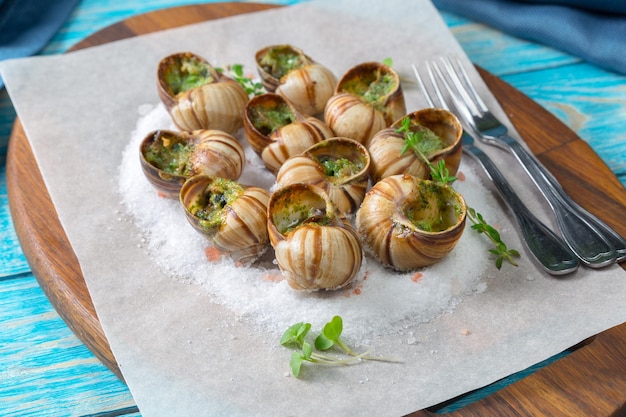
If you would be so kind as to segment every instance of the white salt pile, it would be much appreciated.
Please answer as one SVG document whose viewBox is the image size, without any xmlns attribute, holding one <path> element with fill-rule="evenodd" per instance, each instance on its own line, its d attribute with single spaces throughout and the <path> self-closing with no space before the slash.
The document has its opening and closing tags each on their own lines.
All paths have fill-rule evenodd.
<svg viewBox="0 0 626 417">
<path fill-rule="evenodd" d="M 136 128 L 124 153 L 119 172 L 119 189 L 123 206 L 140 232 L 145 249 L 157 268 L 165 271 L 182 284 L 196 285 L 206 293 L 206 302 L 222 305 L 244 320 L 248 320 L 260 329 L 280 335 L 288 326 L 299 321 L 310 322 L 316 330 L 335 315 L 341 315 L 346 325 L 345 333 L 358 338 L 367 338 L 397 333 L 408 325 L 429 321 L 443 313 L 454 309 L 464 298 L 485 290 L 485 271 L 492 262 L 487 251 L 491 245 L 485 238 L 469 230 L 471 222 L 454 251 L 438 264 L 413 273 L 398 273 L 383 268 L 372 259 L 366 257 L 356 283 L 347 289 L 312 293 L 292 290 L 282 278 L 277 267 L 270 258 L 249 267 L 236 267 L 230 259 L 210 263 L 204 254 L 208 243 L 187 221 L 178 200 L 161 198 L 142 173 L 138 155 L 139 144 L 145 135 L 156 129 L 175 129 L 163 104 L 141 106 Z M 497 224 L 499 214 L 492 196 L 481 184 L 478 177 L 467 164 L 462 164 L 459 176 L 465 179 L 455 182 L 455 187 L 465 198 L 469 206 L 482 213 L 490 223 Z M 240 133 L 239 139 L 246 150 L 247 164 L 240 182 L 270 189 L 274 184 L 274 178 Z M 267 257 L 272 257 L 271 248 Z"/>
</svg>

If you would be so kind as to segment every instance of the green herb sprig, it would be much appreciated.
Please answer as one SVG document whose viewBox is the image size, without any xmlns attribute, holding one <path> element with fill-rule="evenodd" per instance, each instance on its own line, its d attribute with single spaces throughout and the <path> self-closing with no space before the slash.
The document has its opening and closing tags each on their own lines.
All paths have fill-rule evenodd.
<svg viewBox="0 0 626 417">
<path fill-rule="evenodd" d="M 441 140 L 435 133 L 428 129 L 416 131 L 411 131 L 411 121 L 409 117 L 404 117 L 401 121 L 401 126 L 395 132 L 404 134 L 405 139 L 405 143 L 401 151 L 401 155 L 411 150 L 426 163 L 430 170 L 431 178 L 436 182 L 444 185 L 451 184 L 458 178 L 449 174 L 449 170 L 446 168 L 444 160 L 439 160 L 435 167 L 425 154 L 437 148 L 441 148 Z"/>
<path fill-rule="evenodd" d="M 449 170 L 446 168 L 444 160 L 439 160 L 436 166 L 428 159 L 422 150 L 421 144 L 424 139 L 424 135 L 418 135 L 422 132 L 412 132 L 410 129 L 410 118 L 404 117 L 401 122 L 401 127 L 395 131 L 399 133 L 404 133 L 405 137 L 405 144 L 401 152 L 403 154 L 410 149 L 413 151 L 426 163 L 430 170 L 430 176 L 434 182 L 444 185 L 448 185 L 457 180 L 457 177 L 450 175 Z M 518 266 L 514 259 L 521 256 L 518 250 L 512 249 L 508 249 L 507 245 L 503 242 L 498 231 L 484 220 L 483 216 L 468 205 L 467 210 L 467 216 L 473 224 L 471 228 L 479 233 L 485 234 L 494 244 L 495 248 L 488 251 L 496 256 L 495 265 L 500 270 L 505 259 L 514 266 Z"/>
<path fill-rule="evenodd" d="M 344 366 L 358 363 L 362 360 L 372 360 L 388 362 L 400 362 L 400 359 L 371 356 L 367 352 L 361 353 L 357 353 L 350 348 L 341 338 L 343 327 L 343 319 L 339 316 L 334 316 L 329 322 L 325 324 L 321 332 L 316 338 L 314 342 L 315 350 L 313 350 L 313 345 L 305 339 L 311 328 L 311 323 L 299 322 L 289 327 L 284 333 L 280 341 L 280 344 L 287 347 L 295 347 L 300 350 L 293 352 L 290 361 L 291 372 L 295 377 L 299 377 L 304 362 L 308 362 L 318 364 L 336 366 Z M 338 358 L 322 353 L 332 348 L 334 345 L 350 356 L 347 358 Z"/>
<path fill-rule="evenodd" d="M 496 267 L 500 269 L 505 259 L 513 265 L 517 267 L 517 264 L 513 258 L 519 258 L 521 255 L 516 249 L 508 249 L 506 244 L 501 239 L 499 232 L 485 221 L 482 215 L 474 210 L 473 208 L 468 207 L 467 211 L 468 217 L 473 224 L 471 228 L 479 233 L 483 233 L 495 244 L 495 249 L 491 249 L 488 251 L 497 256 L 496 261 Z"/>
<path fill-rule="evenodd" d="M 388 66 L 389 67 L 393 67 L 393 59 L 391 57 L 387 57 L 382 60 L 382 62 L 383 64 Z"/>
<path fill-rule="evenodd" d="M 233 64 L 226 67 L 229 72 L 229 75 L 242 86 L 249 95 L 257 96 L 261 94 L 266 93 L 261 82 L 255 82 L 252 78 L 244 76 L 243 68 L 243 64 Z M 217 72 L 223 72 L 223 69 L 217 68 Z"/>
</svg>

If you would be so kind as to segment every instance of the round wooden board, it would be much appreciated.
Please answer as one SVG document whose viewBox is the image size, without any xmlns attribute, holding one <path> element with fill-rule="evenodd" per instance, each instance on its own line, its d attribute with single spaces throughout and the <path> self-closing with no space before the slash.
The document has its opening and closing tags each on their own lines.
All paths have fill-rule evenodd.
<svg viewBox="0 0 626 417">
<path fill-rule="evenodd" d="M 18 237 L 33 273 L 51 302 L 68 325 L 102 362 L 121 378 L 121 374 L 99 322 L 76 257 L 61 225 L 40 173 L 28 140 L 18 118 L 11 135 L 7 159 L 7 181 L 10 208 Z M 626 323 L 595 336 L 591 342 L 562 359 L 456 412 L 445 414 L 453 416 L 542 416 L 616 416 L 626 412 Z M 485 81 L 533 152 L 555 175 L 565 189 L 577 202 L 615 228 L 622 236 L 626 236 L 626 225 L 623 219 L 626 208 L 626 190 L 610 170 L 585 142 L 548 112 L 518 91 L 498 78 L 478 68 Z M 268 9 L 276 6 L 251 3 L 216 3 L 161 10 L 134 17 L 99 31 L 76 45 L 73 49 L 85 48 L 117 40 L 193 23 Z M 412 413 L 414 417 L 435 415 L 425 409 Z M 550 135 L 545 135 L 544 126 L 550 126 Z"/>
</svg>

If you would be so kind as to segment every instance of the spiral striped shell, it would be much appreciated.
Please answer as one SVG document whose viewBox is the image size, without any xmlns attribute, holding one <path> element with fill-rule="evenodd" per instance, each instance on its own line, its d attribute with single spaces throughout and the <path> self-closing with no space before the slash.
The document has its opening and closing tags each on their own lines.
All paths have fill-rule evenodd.
<svg viewBox="0 0 626 417">
<path fill-rule="evenodd" d="M 354 213 L 360 205 L 364 197 L 368 184 L 370 159 L 369 154 L 363 145 L 351 139 L 336 137 L 320 142 L 307 149 L 301 154 L 290 158 L 283 164 L 277 174 L 276 183 L 281 187 L 296 183 L 306 183 L 318 186 L 328 193 L 329 197 L 338 209 L 347 216 Z"/>
<path fill-rule="evenodd" d="M 189 52 L 172 54 L 161 60 L 158 67 L 157 78 L 158 94 L 176 126 L 182 130 L 191 131 L 201 129 L 212 129 L 221 130 L 231 134 L 236 132 L 241 128 L 243 111 L 249 97 L 244 88 L 236 81 L 218 72 L 203 58 Z M 191 62 L 203 67 L 209 82 L 186 90 L 180 91 L 168 81 L 173 73 L 181 73 L 187 62 Z"/>
<path fill-rule="evenodd" d="M 398 174 L 406 174 L 425 179 L 430 179 L 430 169 L 421 157 L 410 149 L 404 152 L 406 135 L 402 132 L 395 132 L 401 125 L 401 120 L 397 120 L 391 127 L 382 130 L 372 137 L 367 147 L 371 157 L 371 173 L 372 181 L 376 182 L 385 177 Z M 442 140 L 444 147 L 426 156 L 430 162 L 435 164 L 440 160 L 444 160 L 445 164 L 451 175 L 455 175 L 459 167 L 462 154 L 462 146 L 461 139 L 463 130 L 461 124 L 454 114 L 444 109 L 428 108 L 411 113 L 407 115 L 411 121 L 411 130 L 415 131 L 422 127 L 428 128 Z"/>
<path fill-rule="evenodd" d="M 191 172 L 191 176 L 202 174 L 236 180 L 241 176 L 245 165 L 245 156 L 243 146 L 234 136 L 219 130 L 201 130 L 192 132 L 192 136 L 196 137 L 198 144 L 191 153 L 189 160 Z"/>
<path fill-rule="evenodd" d="M 369 62 L 357 65 L 346 72 L 338 82 L 335 93 L 327 102 L 324 112 L 324 119 L 326 123 L 337 136 L 347 137 L 366 144 L 372 136 L 382 129 L 388 127 L 407 112 L 403 92 L 398 74 L 391 68 L 381 63 L 375 62 Z"/>
<path fill-rule="evenodd" d="M 356 216 L 356 228 L 365 250 L 383 265 L 401 271 L 406 271 L 431 265 L 441 260 L 456 246 L 463 232 L 466 219 L 466 205 L 464 199 L 450 187 L 407 175 L 396 175 L 382 179 L 369 190 Z"/>
<path fill-rule="evenodd" d="M 142 170 L 149 181 L 158 191 L 171 198 L 178 198 L 181 185 L 189 178 L 200 173 L 236 180 L 241 176 L 245 163 L 244 150 L 238 140 L 225 132 L 214 130 L 199 130 L 191 132 L 163 130 L 155 130 L 145 136 L 140 145 L 140 162 Z M 157 162 L 150 158 L 150 153 L 154 154 L 153 149 L 170 149 L 178 144 L 188 150 L 176 159 L 177 167 L 168 169 L 164 165 L 166 161 Z"/>
<path fill-rule="evenodd" d="M 244 117 L 244 130 L 246 138 L 252 147 L 261 157 L 265 165 L 272 173 L 276 174 L 281 165 L 290 157 L 299 154 L 316 143 L 333 136 L 333 132 L 321 121 L 313 117 L 308 117 L 301 114 L 284 98 L 274 93 L 268 93 L 252 98 L 246 106 Z M 266 125 L 261 128 L 255 118 L 258 112 L 271 111 L 276 111 L 280 109 L 290 112 L 289 120 L 280 126 L 276 126 L 272 129 L 268 129 Z"/>
<path fill-rule="evenodd" d="M 272 45 L 259 50 L 255 55 L 258 71 L 265 89 L 270 92 L 275 92 L 290 101 L 298 111 L 306 115 L 315 115 L 323 112 L 326 102 L 334 93 L 337 82 L 335 75 L 326 67 L 314 61 L 300 49 L 289 45 Z M 299 67 L 292 69 L 285 74 L 276 74 L 271 67 L 264 63 L 264 58 L 271 53 L 290 53 L 300 61 Z"/>
<path fill-rule="evenodd" d="M 268 215 L 267 220 L 270 242 L 274 249 L 278 266 L 292 288 L 302 290 L 338 289 L 352 282 L 360 269 L 363 255 L 357 235 L 350 223 L 340 216 L 326 193 L 318 187 L 301 183 L 284 187 L 273 193 L 268 204 Z"/>
<path fill-rule="evenodd" d="M 180 191 L 180 201 L 185 210 L 186 218 L 195 229 L 206 237 L 213 245 L 219 251 L 228 255 L 235 261 L 246 265 L 252 263 L 267 250 L 269 241 L 266 222 L 267 206 L 270 195 L 268 191 L 258 187 L 247 187 L 233 181 L 206 175 L 197 175 L 186 181 Z"/>
</svg>

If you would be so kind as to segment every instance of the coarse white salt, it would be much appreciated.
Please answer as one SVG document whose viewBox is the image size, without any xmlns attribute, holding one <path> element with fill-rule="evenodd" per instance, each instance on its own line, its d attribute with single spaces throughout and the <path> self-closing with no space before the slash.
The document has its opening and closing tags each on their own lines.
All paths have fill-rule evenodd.
<svg viewBox="0 0 626 417">
<path fill-rule="evenodd" d="M 384 268 L 373 259 L 366 256 L 356 282 L 348 288 L 333 291 L 307 292 L 293 290 L 280 276 L 280 271 L 272 260 L 271 248 L 261 261 L 249 267 L 237 267 L 229 258 L 210 263 L 204 254 L 209 242 L 187 222 L 183 209 L 177 200 L 160 197 L 144 176 L 139 163 L 139 143 L 149 132 L 159 129 L 176 130 L 163 105 L 141 105 L 135 131 L 131 133 L 119 168 L 119 189 L 123 206 L 140 233 L 139 240 L 156 266 L 181 283 L 196 285 L 203 290 L 207 303 L 215 303 L 226 307 L 240 318 L 254 324 L 259 331 L 268 331 L 279 335 L 292 324 L 301 321 L 310 322 L 314 329 L 319 329 L 335 315 L 340 315 L 344 322 L 344 333 L 350 337 L 362 339 L 401 332 L 409 325 L 427 322 L 445 312 L 453 311 L 462 300 L 486 289 L 485 270 L 492 261 L 488 253 L 490 243 L 483 237 L 469 230 L 469 224 L 457 246 L 447 257 L 433 266 L 409 273 L 399 273 Z M 454 185 L 470 206 L 481 212 L 488 221 L 497 223 L 499 219 L 495 201 L 471 167 L 462 162 L 460 169 L 463 179 Z M 240 131 L 237 136 L 244 147 L 247 160 L 240 182 L 272 189 L 275 178 L 264 166 L 260 158 L 250 147 Z"/>
</svg>

